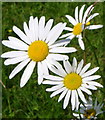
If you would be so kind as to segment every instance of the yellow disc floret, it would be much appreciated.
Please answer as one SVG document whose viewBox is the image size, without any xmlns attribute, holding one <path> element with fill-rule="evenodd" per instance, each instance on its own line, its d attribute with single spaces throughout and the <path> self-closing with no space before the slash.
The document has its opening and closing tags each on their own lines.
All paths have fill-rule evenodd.
<svg viewBox="0 0 105 120">
<path fill-rule="evenodd" d="M 67 74 L 65 77 L 63 83 L 64 81 L 64 86 L 67 88 L 71 90 L 75 90 L 79 88 L 81 86 L 82 82 L 82 80 L 81 76 L 80 76 L 76 73 L 69 73 L 71 74 Z"/>
<path fill-rule="evenodd" d="M 90 110 L 86 110 L 84 114 L 85 118 L 90 119 L 90 118 L 95 116 L 96 115 L 96 111 L 93 109 L 88 109 Z"/>
<path fill-rule="evenodd" d="M 87 26 L 90 25 L 90 22 L 87 22 L 86 24 Z"/>
<path fill-rule="evenodd" d="M 82 27 L 82 23 L 79 23 L 75 25 L 73 29 L 73 33 L 74 35 L 78 35 L 82 32 L 83 28 Z"/>
<path fill-rule="evenodd" d="M 29 47 L 28 50 L 28 54 L 29 56 L 32 60 L 37 62 L 42 61 L 46 58 L 49 52 L 49 49 L 47 44 L 43 41 L 38 40 L 38 41 L 33 42 Z"/>
</svg>

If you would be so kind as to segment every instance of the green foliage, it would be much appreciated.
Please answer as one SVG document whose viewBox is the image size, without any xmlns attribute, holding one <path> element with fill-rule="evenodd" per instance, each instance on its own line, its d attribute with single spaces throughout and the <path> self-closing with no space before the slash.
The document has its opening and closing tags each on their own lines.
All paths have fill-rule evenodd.
<svg viewBox="0 0 105 120">
<path fill-rule="evenodd" d="M 3 118 L 53 118 L 57 118 L 65 120 L 68 118 L 73 118 L 72 114 L 70 113 L 71 109 L 70 104 L 64 111 L 62 107 L 63 101 L 59 103 L 57 102 L 59 95 L 51 99 L 50 94 L 45 91 L 46 87 L 49 87 L 46 85 L 41 85 L 39 86 L 37 82 L 37 73 L 36 68 L 32 75 L 25 87 L 21 88 L 20 87 L 19 85 L 21 76 L 24 70 L 23 70 L 19 73 L 12 79 L 10 81 L 8 77 L 15 65 L 13 66 L 4 66 L 3 64 L 2 74 L 2 78 L 3 82 L 6 87 L 7 88 L 3 88 L 3 95 L 2 99 L 3 107 L 2 113 L 3 111 Z M 23 23 L 24 21 L 28 22 L 30 16 L 38 16 L 39 19 L 42 15 L 46 17 L 46 21 L 51 18 L 55 19 L 54 20 L 54 24 L 56 24 L 59 22 L 68 22 L 67 26 L 70 26 L 68 21 L 65 17 L 66 13 L 67 14 L 74 16 L 75 7 L 77 6 L 81 7 L 84 3 L 81 3 L 77 2 L 73 3 L 61 2 L 62 3 L 57 2 L 53 3 L 54 2 L 30 2 L 32 3 L 21 2 L 15 3 L 17 2 L 10 2 L 6 3 L 2 3 L 2 35 L 3 39 L 8 39 L 8 36 L 16 36 L 14 32 L 13 34 L 12 27 L 15 25 L 21 29 L 22 31 L 23 29 Z M 103 29 L 97 29 L 99 30 L 88 31 L 90 30 L 85 31 L 86 37 L 88 39 L 84 39 L 86 48 L 85 53 L 86 51 L 86 55 L 84 55 L 84 53 L 79 47 L 77 39 L 73 39 L 69 45 L 67 46 L 73 46 L 77 48 L 78 52 L 70 54 L 69 53 L 70 61 L 71 61 L 74 56 L 77 58 L 78 62 L 82 59 L 86 58 L 85 59 L 87 63 L 91 62 L 93 67 L 99 66 L 100 68 L 99 72 L 96 73 L 100 75 L 101 75 L 103 79 L 97 80 L 105 86 L 104 78 L 105 79 L 104 75 L 105 65 L 105 59 L 104 50 L 103 39 L 104 32 L 103 34 Z M 93 11 L 94 13 L 99 11 L 100 15 L 101 16 L 98 16 L 92 20 L 92 23 L 97 24 L 103 24 L 103 20 L 105 13 L 103 16 L 103 3 L 98 3 Z M 99 102 L 105 102 L 105 88 L 103 89 L 98 89 L 98 91 L 95 91 L 93 95 L 93 99 L 97 98 Z M 3 46 L 3 52 L 9 51 L 12 50 L 8 48 Z M 99 115 L 100 120 L 101 119 L 105 118 L 105 117 L 105 116 L 104 114 Z M 86 6 L 87 7 L 93 3 L 91 3 L 85 2 Z"/>
</svg>

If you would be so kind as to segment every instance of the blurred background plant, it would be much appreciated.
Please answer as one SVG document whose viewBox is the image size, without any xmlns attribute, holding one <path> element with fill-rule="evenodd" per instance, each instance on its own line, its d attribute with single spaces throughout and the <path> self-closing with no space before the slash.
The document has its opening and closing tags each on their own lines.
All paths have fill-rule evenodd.
<svg viewBox="0 0 105 120">
<path fill-rule="evenodd" d="M 65 111 L 64 109 L 63 111 L 62 104 L 63 101 L 60 103 L 57 102 L 59 96 L 57 96 L 51 99 L 50 97 L 50 93 L 46 93 L 45 89 L 48 85 L 41 85 L 39 86 L 37 82 L 37 78 L 36 69 L 35 70 L 27 84 L 22 88 L 21 89 L 19 85 L 20 81 L 20 78 L 23 72 L 23 70 L 11 80 L 10 81 L 8 77 L 15 65 L 13 67 L 12 65 L 8 66 L 4 66 L 3 61 L 5 60 L 2 60 L 2 77 L 3 85 L 5 85 L 6 86 L 1 89 L 3 90 L 2 97 L 2 106 L 3 106 L 2 110 L 3 118 L 53 118 L 57 118 L 65 120 L 68 118 L 73 118 L 72 113 L 70 110 L 70 104 Z M 22 31 L 23 29 L 23 23 L 24 21 L 28 22 L 30 16 L 35 16 L 39 17 L 44 16 L 46 17 L 46 21 L 51 18 L 55 19 L 54 20 L 54 24 L 56 24 L 59 22 L 67 22 L 68 24 L 66 25 L 70 26 L 68 20 L 65 17 L 66 14 L 73 16 L 74 16 L 75 7 L 79 5 L 79 9 L 83 4 L 87 4 L 85 9 L 90 5 L 94 3 L 90 2 L 82 3 L 77 2 L 73 3 L 67 2 L 54 2 L 56 3 L 50 2 L 29 2 L 31 3 L 25 2 L 4 2 L 6 3 L 2 3 L 2 38 L 3 40 L 8 39 L 8 36 L 16 36 L 16 35 L 12 30 L 13 25 L 15 25 L 21 29 Z M 84 57 L 84 53 L 80 48 L 78 44 L 77 39 L 74 38 L 68 46 L 73 46 L 77 48 L 78 52 L 70 54 L 68 54 L 70 58 L 70 62 L 74 56 L 77 58 L 78 62 L 83 58 L 87 61 L 85 62 L 87 63 L 91 62 L 91 66 L 92 68 L 98 66 L 100 67 L 100 70 L 96 73 L 102 76 L 103 77 L 97 81 L 104 85 L 104 89 L 98 89 L 98 91 L 94 91 L 93 95 L 93 99 L 97 98 L 99 102 L 101 102 L 105 103 L 105 51 L 104 32 L 104 28 L 101 29 L 95 30 L 90 31 L 86 29 L 85 34 L 87 39 L 83 39 L 85 40 L 85 48 L 86 46 L 85 54 L 86 52 L 85 59 Z M 98 3 L 95 7 L 93 11 L 94 13 L 99 11 L 100 15 L 92 20 L 92 23 L 97 24 L 104 24 L 105 18 L 104 7 L 104 3 Z M 2 52 L 10 51 L 11 49 L 8 48 L 4 46 L 2 46 Z M 104 120 L 105 116 L 105 115 L 100 113 L 99 118 Z M 105 104 L 103 109 L 104 111 L 105 109 Z"/>
</svg>

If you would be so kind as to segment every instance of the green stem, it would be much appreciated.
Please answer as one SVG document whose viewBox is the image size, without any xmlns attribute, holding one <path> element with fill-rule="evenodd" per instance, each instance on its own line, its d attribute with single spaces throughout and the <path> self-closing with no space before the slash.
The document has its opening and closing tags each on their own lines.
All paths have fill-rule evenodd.
<svg viewBox="0 0 105 120">
<path fill-rule="evenodd" d="M 85 36 L 85 38 L 91 47 L 92 51 L 93 51 L 96 62 L 99 67 L 100 67 L 100 65 L 95 51 L 94 52 L 94 47 L 91 43 L 89 39 Z"/>
</svg>

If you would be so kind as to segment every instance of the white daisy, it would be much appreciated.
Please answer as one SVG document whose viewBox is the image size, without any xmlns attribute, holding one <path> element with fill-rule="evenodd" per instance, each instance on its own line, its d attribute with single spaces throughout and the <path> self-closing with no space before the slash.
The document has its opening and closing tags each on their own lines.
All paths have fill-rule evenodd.
<svg viewBox="0 0 105 120">
<path fill-rule="evenodd" d="M 79 38 L 78 39 L 79 44 L 82 50 L 86 49 L 85 48 L 84 43 L 82 39 L 82 33 L 84 29 L 89 29 L 89 30 L 102 28 L 104 26 L 102 25 L 90 25 L 90 23 L 91 19 L 92 19 L 98 15 L 99 15 L 99 13 L 95 13 L 91 15 L 90 14 L 94 8 L 93 5 L 89 6 L 85 12 L 84 12 L 84 16 L 83 14 L 83 10 L 84 11 L 85 5 L 83 5 L 80 10 L 79 12 L 78 9 L 78 5 L 75 9 L 75 19 L 71 16 L 70 15 L 66 15 L 67 18 L 71 24 L 73 24 L 74 27 L 73 28 L 67 27 L 63 28 L 66 30 L 70 32 L 70 33 L 65 34 L 60 37 L 60 38 L 64 38 L 67 37 L 67 39 L 71 39 L 70 40 L 74 38 L 75 37 Z"/>
<path fill-rule="evenodd" d="M 101 104 L 97 104 L 97 99 L 96 97 L 95 102 L 94 104 L 91 97 L 89 97 L 89 101 L 87 101 L 87 103 L 83 105 L 81 103 L 80 108 L 80 110 L 75 112 L 77 112 L 77 113 L 73 113 L 73 115 L 77 117 L 79 120 L 80 118 L 80 117 L 85 119 L 86 120 L 92 119 L 92 118 L 96 119 L 99 114 L 103 113 L 103 111 L 101 111 L 101 109 L 103 106 L 103 104 L 99 103 Z M 81 113 L 79 115 L 78 111 L 79 112 Z"/>
<path fill-rule="evenodd" d="M 53 97 L 60 93 L 61 94 L 58 100 L 58 102 L 62 100 L 64 98 L 63 108 L 65 109 L 66 108 L 68 104 L 70 99 L 71 99 L 72 108 L 73 111 L 75 108 L 78 109 L 79 101 L 78 95 L 79 96 L 81 100 L 85 103 L 86 103 L 86 100 L 84 95 L 83 92 L 88 93 L 86 94 L 90 95 L 92 94 L 90 90 L 97 90 L 97 87 L 103 87 L 102 85 L 97 82 L 93 81 L 101 77 L 100 75 L 93 75 L 99 68 L 100 67 L 96 67 L 88 71 L 87 71 L 91 64 L 89 63 L 83 67 L 84 62 L 82 59 L 78 65 L 77 66 L 77 62 L 76 58 L 73 58 L 73 64 L 71 65 L 68 61 L 64 61 L 64 66 L 65 70 L 63 69 L 61 65 L 57 66 L 57 68 L 56 68 L 53 66 L 52 65 L 51 71 L 58 75 L 58 76 L 49 75 L 45 75 L 44 78 L 48 80 L 43 81 L 43 84 L 55 85 L 53 87 L 46 89 L 46 91 L 51 92 L 53 92 L 50 97 Z M 70 97 L 71 95 L 71 98 Z"/>
<path fill-rule="evenodd" d="M 51 29 L 53 23 L 53 19 L 51 19 L 45 24 L 45 18 L 43 15 L 40 19 L 38 23 L 38 17 L 33 18 L 33 16 L 31 16 L 29 22 L 29 27 L 28 27 L 26 22 L 24 22 L 23 26 L 25 34 L 20 29 L 15 26 L 13 26 L 13 30 L 19 37 L 20 38 L 12 37 L 8 37 L 9 40 L 4 40 L 3 39 L 2 44 L 8 47 L 16 50 L 17 51 L 13 51 L 7 52 L 1 55 L 2 58 L 9 58 L 4 61 L 5 66 L 6 65 L 15 64 L 19 63 L 14 69 L 11 73 L 9 77 L 11 79 L 27 65 L 27 66 L 25 69 L 20 81 L 20 87 L 22 87 L 26 84 L 30 77 L 37 63 L 38 80 L 38 84 L 41 84 L 43 80 L 42 74 L 48 74 L 48 66 L 52 64 L 57 64 L 57 61 L 60 61 L 64 59 L 68 59 L 68 56 L 59 54 L 62 53 L 69 53 L 74 52 L 77 50 L 73 47 L 63 47 L 64 45 L 68 43 L 69 42 L 64 40 L 58 41 L 56 41 L 62 32 L 66 24 L 64 23 L 59 23 L 56 25 Z M 54 60 L 51 59 L 53 58 Z"/>
</svg>

